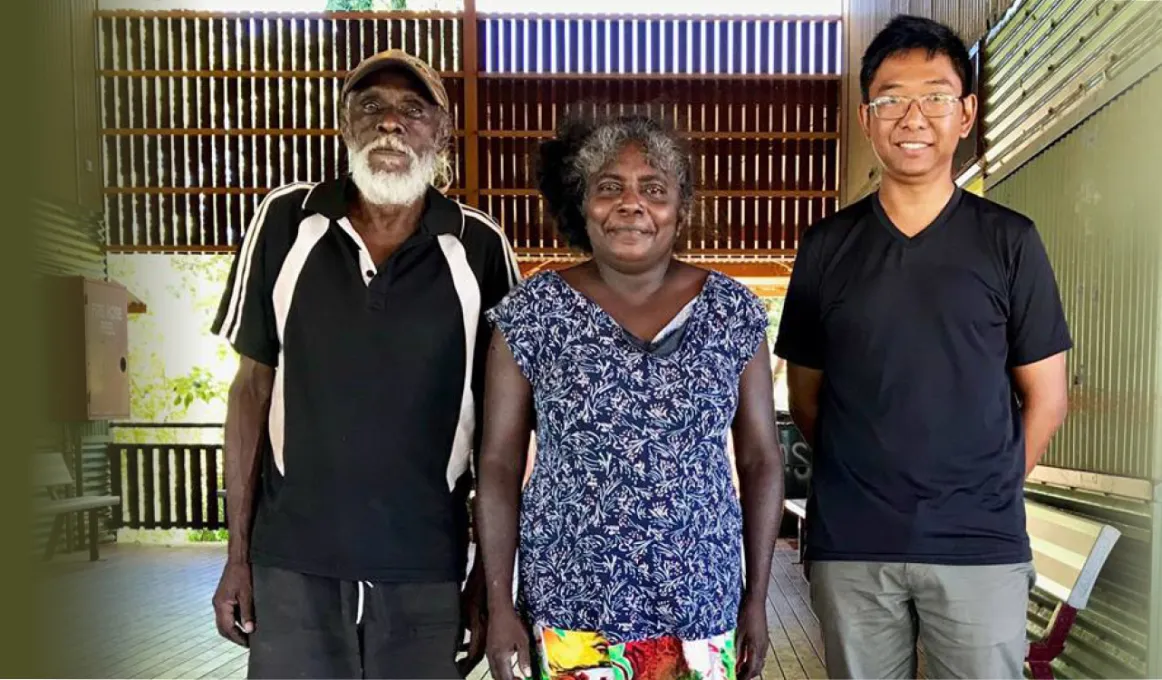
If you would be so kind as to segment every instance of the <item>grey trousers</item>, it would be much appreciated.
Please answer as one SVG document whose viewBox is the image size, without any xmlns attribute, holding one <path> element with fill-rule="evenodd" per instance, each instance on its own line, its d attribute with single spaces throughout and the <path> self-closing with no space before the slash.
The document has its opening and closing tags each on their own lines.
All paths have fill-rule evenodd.
<svg viewBox="0 0 1162 680">
<path fill-rule="evenodd" d="M 924 651 L 927 678 L 1022 678 L 1026 644 L 1026 611 L 1029 593 L 1037 578 L 1032 563 L 978 566 L 958 566 L 900 563 L 824 561 L 810 563 L 810 590 L 813 608 L 821 623 L 829 678 L 916 678 L 917 667 L 916 644 L 918 640 Z"/>
</svg>

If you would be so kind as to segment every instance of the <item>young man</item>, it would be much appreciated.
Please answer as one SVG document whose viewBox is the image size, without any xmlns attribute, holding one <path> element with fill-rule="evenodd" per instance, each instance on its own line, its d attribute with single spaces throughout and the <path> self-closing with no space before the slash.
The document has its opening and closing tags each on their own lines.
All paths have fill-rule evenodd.
<svg viewBox="0 0 1162 680">
<path fill-rule="evenodd" d="M 1064 352 L 1072 347 L 1053 273 L 1034 224 L 1024 216 L 958 189 L 950 173 L 957 142 L 969 133 L 977 112 L 966 47 L 949 28 L 926 19 L 902 16 L 891 21 L 871 43 L 862 61 L 860 123 L 884 169 L 878 192 L 812 227 L 804 235 L 787 295 L 776 351 L 788 361 L 791 410 L 796 423 L 816 450 L 807 547 L 813 605 L 823 628 L 827 666 L 832 677 L 915 677 L 917 635 L 924 646 L 932 677 L 1022 678 L 1027 596 L 1035 577 L 1025 525 L 1022 484 L 1066 415 L 1067 389 Z"/>
<path fill-rule="evenodd" d="M 350 159 L 351 175 L 314 184 L 294 184 L 270 192 L 244 236 L 213 328 L 241 354 L 241 364 L 229 396 L 225 448 L 230 537 L 227 562 L 214 602 L 219 633 L 250 648 L 249 677 L 460 677 L 454 661 L 465 624 L 472 628 L 472 659 L 482 658 L 484 623 L 469 611 L 484 594 L 477 569 L 460 599 L 467 557 L 467 495 L 483 395 L 483 363 L 490 331 L 483 317 L 519 280 L 511 248 L 499 227 L 483 213 L 449 200 L 435 189 L 451 132 L 448 97 L 438 75 L 426 63 L 391 50 L 368 58 L 351 73 L 341 90 L 340 128 Z"/>
</svg>

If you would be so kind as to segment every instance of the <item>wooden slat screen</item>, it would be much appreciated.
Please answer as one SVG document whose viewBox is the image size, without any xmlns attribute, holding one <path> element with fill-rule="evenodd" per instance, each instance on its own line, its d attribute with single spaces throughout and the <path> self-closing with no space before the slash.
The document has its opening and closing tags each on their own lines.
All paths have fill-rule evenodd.
<svg viewBox="0 0 1162 680">
<path fill-rule="evenodd" d="M 233 250 L 264 192 L 291 181 L 318 181 L 345 171 L 345 153 L 336 131 L 337 96 L 343 77 L 364 55 L 397 46 L 424 57 L 443 74 L 455 112 L 455 181 L 449 194 L 465 200 L 471 194 L 503 224 L 521 254 L 561 253 L 564 249 L 543 217 L 532 168 L 538 141 L 551 133 L 565 107 L 584 100 L 640 110 L 668 121 L 690 139 L 699 189 L 690 248 L 708 253 L 793 250 L 805 225 L 837 209 L 840 22 L 833 18 L 594 17 L 481 15 L 476 21 L 479 73 L 465 74 L 462 56 L 464 22 L 453 13 L 287 14 L 98 11 L 108 247 L 113 251 L 210 252 Z M 478 168 L 464 167 L 464 128 L 470 115 L 479 147 Z M 476 107 L 468 112 L 463 91 L 467 77 L 478 82 Z"/>
<path fill-rule="evenodd" d="M 225 527 L 225 517 L 218 491 L 224 487 L 221 472 L 222 445 L 192 444 L 132 444 L 112 443 L 107 448 L 112 489 L 125 500 L 114 515 L 114 525 L 134 529 L 171 529 L 176 528 L 217 529 Z"/>
<path fill-rule="evenodd" d="M 540 140 L 550 134 L 569 102 L 588 101 L 608 102 L 608 112 L 641 111 L 683 131 L 691 145 L 697 194 L 688 248 L 694 251 L 771 251 L 795 249 L 800 232 L 814 221 L 835 211 L 838 188 L 838 137 L 836 107 L 840 85 L 833 79 L 628 79 L 542 79 L 490 77 L 481 80 L 480 113 L 482 207 L 508 229 L 518 247 L 540 251 L 564 249 L 546 218 L 535 188 L 536 147 Z"/>
<path fill-rule="evenodd" d="M 319 181 L 345 170 L 341 139 L 336 135 L 338 93 L 344 76 L 364 55 L 392 47 L 404 48 L 426 59 L 445 76 L 458 121 L 462 121 L 458 51 L 459 19 L 452 14 L 376 19 L 311 18 L 263 15 L 230 17 L 187 13 L 106 13 L 98 15 L 104 125 L 106 205 L 110 246 L 181 247 L 232 247 L 249 221 L 263 192 L 293 181 Z"/>
</svg>

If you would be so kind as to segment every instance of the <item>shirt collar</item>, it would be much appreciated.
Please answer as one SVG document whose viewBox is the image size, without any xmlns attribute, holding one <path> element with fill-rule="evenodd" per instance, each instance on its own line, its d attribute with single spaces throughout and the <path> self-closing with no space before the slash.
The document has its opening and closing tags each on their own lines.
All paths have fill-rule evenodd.
<svg viewBox="0 0 1162 680">
<path fill-rule="evenodd" d="M 320 214 L 334 220 L 346 218 L 349 214 L 349 206 L 357 194 L 357 189 L 349 174 L 339 178 L 327 180 L 314 186 L 302 204 L 305 211 Z M 433 187 L 429 186 L 425 195 L 425 205 L 421 218 L 420 230 L 431 235 L 452 234 L 458 236 L 462 235 L 464 216 L 456 202 L 448 198 Z"/>
</svg>

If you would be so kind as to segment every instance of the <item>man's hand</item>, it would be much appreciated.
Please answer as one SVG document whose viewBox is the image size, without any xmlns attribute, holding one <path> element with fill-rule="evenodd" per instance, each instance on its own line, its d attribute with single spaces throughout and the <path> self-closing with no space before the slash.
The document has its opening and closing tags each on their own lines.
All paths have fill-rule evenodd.
<svg viewBox="0 0 1162 680">
<path fill-rule="evenodd" d="M 487 654 L 492 678 L 496 680 L 513 680 L 513 655 L 517 657 L 519 672 L 522 677 L 533 678 L 530 656 L 528 632 L 513 608 L 509 607 L 502 611 L 493 613 L 488 627 Z"/>
<path fill-rule="evenodd" d="M 225 567 L 217 589 L 212 600 L 219 634 L 244 648 L 249 646 L 249 636 L 255 629 L 252 594 L 252 582 L 251 567 L 249 563 L 228 560 Z"/>
<path fill-rule="evenodd" d="M 461 595 L 461 642 L 466 631 L 469 635 L 466 657 L 457 662 L 461 674 L 466 677 L 480 662 L 484 657 L 486 636 L 488 627 L 487 619 L 486 590 L 483 570 L 477 560 L 467 579 Z"/>
<path fill-rule="evenodd" d="M 747 598 L 741 608 L 736 632 L 737 680 L 749 680 L 758 676 L 763 668 L 768 647 L 768 634 L 765 601 L 761 599 Z"/>
</svg>

